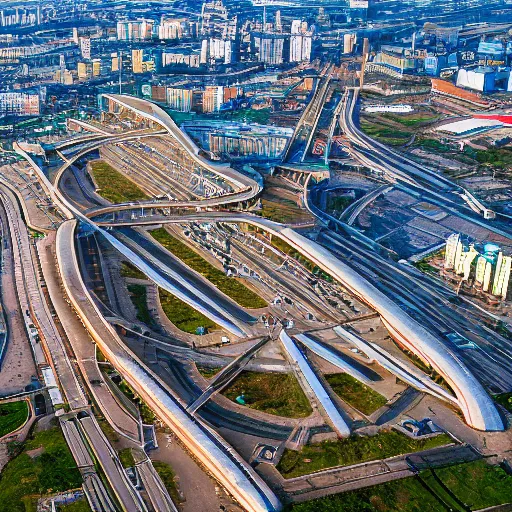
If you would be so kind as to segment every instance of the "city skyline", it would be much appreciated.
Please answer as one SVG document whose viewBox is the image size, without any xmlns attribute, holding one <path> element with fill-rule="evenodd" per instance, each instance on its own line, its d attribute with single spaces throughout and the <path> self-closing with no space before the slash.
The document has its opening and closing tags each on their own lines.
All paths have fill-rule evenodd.
<svg viewBox="0 0 512 512">
<path fill-rule="evenodd" d="M 133 0 L 5 0 L 0 6 L 0 449 L 0 512 L 35 510 L 114 512 L 361 512 L 507 510 L 512 504 L 512 285 L 512 3 L 508 0 L 363 0 L 300 2 L 292 0 L 178 0 L 140 2 Z"/>
</svg>

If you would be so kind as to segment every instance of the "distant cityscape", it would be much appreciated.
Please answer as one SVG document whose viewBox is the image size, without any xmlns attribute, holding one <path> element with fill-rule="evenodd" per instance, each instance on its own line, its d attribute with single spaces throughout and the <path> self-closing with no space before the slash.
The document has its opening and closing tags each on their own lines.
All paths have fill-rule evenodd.
<svg viewBox="0 0 512 512">
<path fill-rule="evenodd" d="M 0 10 L 0 512 L 328 512 L 507 511 L 512 502 L 512 0 L 2 0 Z"/>
</svg>

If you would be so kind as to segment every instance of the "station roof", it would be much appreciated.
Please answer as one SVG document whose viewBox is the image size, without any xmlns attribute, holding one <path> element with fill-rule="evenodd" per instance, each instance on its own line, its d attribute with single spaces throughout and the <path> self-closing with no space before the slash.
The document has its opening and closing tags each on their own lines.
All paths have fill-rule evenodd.
<svg viewBox="0 0 512 512">
<path fill-rule="evenodd" d="M 490 119 L 473 119 L 473 118 L 447 124 L 436 128 L 436 131 L 447 132 L 456 135 L 463 135 L 501 127 L 504 125 L 501 121 Z"/>
</svg>

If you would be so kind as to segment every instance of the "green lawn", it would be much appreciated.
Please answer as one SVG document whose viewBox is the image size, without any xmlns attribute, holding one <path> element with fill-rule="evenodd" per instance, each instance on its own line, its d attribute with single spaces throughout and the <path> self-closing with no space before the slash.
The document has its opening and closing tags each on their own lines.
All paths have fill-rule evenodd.
<svg viewBox="0 0 512 512">
<path fill-rule="evenodd" d="M 122 277 L 140 279 L 147 279 L 147 276 L 145 274 L 132 264 L 128 262 L 122 262 L 120 273 Z"/>
<path fill-rule="evenodd" d="M 27 402 L 23 400 L 23 401 L 0 404 L 0 438 L 16 430 L 24 424 L 28 417 L 29 411 Z"/>
<path fill-rule="evenodd" d="M 436 470 L 436 474 L 447 487 L 462 501 L 470 506 L 472 510 L 476 510 L 506 503 L 512 503 L 512 476 L 508 475 L 500 466 L 491 466 L 482 460 L 467 464 Z M 424 480 L 450 504 L 449 498 L 446 493 L 429 472 L 424 472 Z"/>
<path fill-rule="evenodd" d="M 25 443 L 20 454 L 10 460 L 1 473 L 0 484 L 0 512 L 35 512 L 37 499 L 44 494 L 60 492 L 81 487 L 82 479 L 59 427 L 55 427 L 48 430 L 34 433 Z M 32 452 L 32 457 L 27 452 L 40 448 L 40 452 Z"/>
<path fill-rule="evenodd" d="M 234 300 L 243 307 L 252 308 L 264 308 L 267 304 L 263 299 L 240 282 L 233 278 L 226 276 L 224 272 L 218 269 L 212 265 L 181 241 L 171 235 L 162 227 L 151 232 L 151 235 L 163 246 L 191 268 L 201 274 L 221 291 Z"/>
<path fill-rule="evenodd" d="M 407 478 L 372 487 L 366 488 L 300 504 L 290 507 L 287 511 L 300 512 L 416 512 L 433 511 L 444 511 L 445 509 L 432 494 L 425 489 L 416 478 Z M 512 502 L 512 477 L 508 475 L 499 467 L 487 465 L 484 460 L 435 470 L 438 476 L 458 498 L 475 510 Z M 451 498 L 432 477 L 429 471 L 425 471 L 420 475 L 447 504 L 452 505 Z M 462 510 L 459 506 L 453 510 Z"/>
<path fill-rule="evenodd" d="M 263 217 L 277 222 L 285 224 L 299 223 L 308 219 L 307 212 L 301 209 L 292 201 L 288 199 L 283 199 L 275 200 L 262 198 L 261 202 L 262 204 L 262 208 L 259 212 Z"/>
<path fill-rule="evenodd" d="M 111 443 L 119 442 L 120 439 L 118 434 L 110 424 L 105 418 L 101 416 L 97 416 L 97 420 L 100 427 L 103 433 Z"/>
<path fill-rule="evenodd" d="M 150 199 L 147 195 L 133 182 L 106 162 L 100 160 L 91 162 L 91 171 L 98 188 L 98 194 L 102 197 L 114 204 Z"/>
<path fill-rule="evenodd" d="M 416 138 L 414 145 L 419 146 L 423 149 L 432 151 L 433 152 L 446 153 L 451 151 L 453 149 L 448 145 L 444 144 L 436 139 L 428 138 Z"/>
<path fill-rule="evenodd" d="M 387 403 L 387 399 L 369 387 L 359 381 L 347 373 L 340 373 L 338 374 L 332 374 L 324 375 L 327 381 L 337 395 L 345 401 L 364 414 L 369 415 Z"/>
<path fill-rule="evenodd" d="M 153 465 L 155 469 L 159 475 L 163 483 L 172 499 L 175 504 L 179 504 L 182 500 L 180 495 L 178 489 L 175 479 L 175 474 L 172 468 L 169 464 L 160 461 L 154 460 Z"/>
<path fill-rule="evenodd" d="M 58 512 L 91 512 L 91 509 L 86 498 L 85 497 L 81 499 L 67 505 L 57 507 Z"/>
<path fill-rule="evenodd" d="M 118 386 L 128 399 L 135 403 L 139 409 L 142 422 L 150 425 L 154 423 L 156 419 L 156 416 L 151 409 L 134 391 L 125 380 L 122 380 Z"/>
<path fill-rule="evenodd" d="M 204 327 L 208 332 L 218 328 L 216 324 L 210 319 L 173 295 L 165 290 L 159 288 L 159 293 L 160 303 L 163 310 L 168 319 L 179 329 L 190 334 L 196 334 L 198 327 Z"/>
<path fill-rule="evenodd" d="M 407 127 L 414 128 L 420 125 L 432 122 L 438 119 L 440 117 L 437 115 L 424 112 L 422 113 L 400 114 L 387 113 L 383 114 L 383 118 L 389 119 L 393 121 L 401 124 Z"/>
<path fill-rule="evenodd" d="M 333 212 L 331 211 L 336 211 L 340 213 L 345 210 L 348 206 L 354 202 L 355 200 L 350 197 L 344 196 L 329 196 L 327 204 L 327 210 Z"/>
<path fill-rule="evenodd" d="M 234 402 L 238 396 L 243 395 L 247 406 L 254 409 L 275 415 L 293 418 L 301 418 L 309 416 L 313 411 L 308 399 L 293 374 L 279 373 L 265 373 L 244 371 L 221 393 Z"/>
<path fill-rule="evenodd" d="M 131 448 L 124 448 L 118 452 L 118 454 L 120 461 L 124 468 L 133 467 L 135 466 L 135 462 Z"/>
<path fill-rule="evenodd" d="M 146 286 L 142 285 L 134 284 L 126 286 L 130 294 L 130 298 L 136 309 L 137 315 L 137 319 L 142 322 L 149 326 L 153 324 L 154 321 L 149 311 L 147 303 L 147 290 Z"/>
<path fill-rule="evenodd" d="M 399 131 L 395 128 L 385 125 L 362 120 L 360 124 L 361 130 L 369 136 L 378 140 L 383 143 L 393 146 L 401 146 L 408 142 L 412 135 L 412 132 L 405 128 L 401 131 Z"/>
<path fill-rule="evenodd" d="M 223 368 L 219 367 L 206 367 L 195 363 L 198 371 L 202 376 L 208 379 L 213 377 Z"/>
<path fill-rule="evenodd" d="M 509 147 L 505 147 L 501 148 L 491 148 L 484 151 L 482 150 L 475 150 L 475 157 L 477 161 L 483 164 L 490 164 L 495 167 L 512 169 L 512 149 Z"/>
<path fill-rule="evenodd" d="M 451 438 L 444 433 L 432 438 L 421 440 L 412 439 L 403 434 L 391 430 L 379 432 L 376 436 L 359 436 L 355 435 L 342 439 L 304 446 L 300 452 L 286 449 L 279 463 L 277 468 L 285 478 L 293 478 L 324 469 L 337 466 L 346 466 L 368 461 L 381 459 L 429 449 L 451 443 Z"/>
<path fill-rule="evenodd" d="M 438 275 L 440 271 L 439 269 L 431 265 L 426 261 L 424 260 L 420 260 L 422 261 L 415 262 L 414 265 L 417 268 L 422 272 L 427 274 L 431 274 Z"/>
</svg>

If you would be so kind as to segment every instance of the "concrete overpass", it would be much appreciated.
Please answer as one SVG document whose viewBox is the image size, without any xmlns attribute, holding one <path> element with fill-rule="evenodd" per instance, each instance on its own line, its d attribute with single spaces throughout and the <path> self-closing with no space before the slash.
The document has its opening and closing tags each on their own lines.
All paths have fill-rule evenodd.
<svg viewBox="0 0 512 512">
<path fill-rule="evenodd" d="M 481 385 L 451 350 L 360 275 L 337 258 L 325 248 L 287 227 L 268 220 L 245 214 L 214 212 L 203 212 L 195 215 L 180 215 L 161 220 L 144 220 L 145 224 L 165 222 L 196 222 L 202 215 L 206 222 L 241 222 L 250 224 L 282 239 L 332 276 L 362 301 L 378 312 L 393 337 L 403 345 L 426 361 L 445 378 L 456 394 L 456 402 L 461 409 L 468 424 L 480 430 L 504 430 L 503 422 L 493 402 Z M 67 291 L 82 319 L 109 358 L 147 403 L 169 424 L 209 470 L 249 511 L 278 510 L 280 506 L 275 497 L 265 484 L 223 440 L 201 423 L 191 418 L 170 390 L 140 361 L 117 340 L 115 333 L 98 311 L 91 311 L 95 306 L 83 284 L 76 278 L 73 284 L 67 282 Z M 152 270 L 133 255 L 126 247 L 69 203 L 36 166 L 40 179 L 70 219 L 77 218 L 101 234 L 153 280 Z M 59 231 L 61 237 L 61 268 L 68 266 L 76 273 L 79 269 L 75 261 L 70 263 L 64 256 L 70 249 L 75 223 L 63 224 Z M 154 105 L 150 106 L 142 100 L 135 100 L 135 107 L 138 112 L 148 116 L 158 124 L 168 123 Z M 112 336 L 103 337 L 95 334 L 101 321 Z M 129 109 L 131 102 L 121 97 L 119 101 Z M 177 127 L 169 122 L 169 133 L 175 131 Z M 236 181 L 239 173 L 227 170 Z M 178 138 L 188 144 L 178 133 Z"/>
<path fill-rule="evenodd" d="M 389 147 L 363 133 L 356 125 L 354 121 L 354 115 L 360 89 L 354 88 L 346 91 L 342 101 L 343 106 L 341 111 L 340 120 L 341 127 L 352 144 L 351 152 L 356 159 L 371 169 L 377 169 L 394 180 L 407 184 L 420 189 L 425 189 L 439 200 L 447 204 L 458 204 L 449 198 L 449 193 L 458 196 L 474 212 L 487 220 L 496 218 L 496 213 L 489 209 L 470 193 L 443 176 L 441 172 L 436 172 L 426 166 L 417 163 L 394 151 Z"/>
<path fill-rule="evenodd" d="M 468 424 L 479 430 L 504 430 L 504 424 L 492 400 L 477 380 L 449 347 L 442 341 L 433 335 L 369 282 L 323 247 L 291 229 L 275 222 L 252 215 L 222 212 L 201 212 L 192 214 L 140 220 L 130 222 L 137 225 L 149 225 L 159 223 L 210 222 L 247 223 L 282 239 L 318 266 L 337 280 L 360 300 L 379 313 L 390 333 L 398 342 L 430 364 L 450 385 L 456 394 L 458 403 Z"/>
<path fill-rule="evenodd" d="M 232 185 L 237 190 L 253 189 L 255 195 L 261 191 L 261 186 L 254 180 L 240 173 L 228 165 L 212 163 L 200 154 L 200 150 L 190 137 L 179 128 L 172 119 L 162 108 L 155 104 L 138 98 L 126 95 L 104 94 L 103 97 L 107 99 L 117 106 L 133 112 L 140 116 L 145 118 L 166 130 L 171 137 L 178 142 L 181 147 L 188 153 L 194 162 L 202 168 L 215 174 Z"/>
<path fill-rule="evenodd" d="M 207 212 L 202 214 L 205 221 L 238 222 L 245 222 L 281 238 L 337 280 L 362 301 L 379 313 L 384 323 L 393 337 L 407 348 L 427 362 L 446 379 L 456 394 L 459 404 L 468 424 L 479 430 L 500 430 L 504 428 L 503 422 L 493 402 L 481 385 L 445 343 L 433 335 L 411 317 L 389 298 L 323 247 L 291 229 L 263 218 L 242 214 L 218 215 L 214 212 Z M 161 108 L 144 100 L 116 95 L 106 95 L 124 107 L 133 109 L 140 115 L 146 116 L 159 125 L 164 127 L 196 156 L 203 165 L 204 160 L 197 155 L 198 149 Z M 123 252 L 135 265 L 157 283 L 159 277 L 131 251 L 77 210 L 50 184 L 56 198 L 68 212 L 70 218 L 75 217 L 85 222 L 102 233 L 110 243 Z M 256 182 L 225 166 L 215 166 L 216 171 L 242 185 Z M 196 221 L 201 217 L 181 215 L 167 220 L 167 222 L 181 222 Z M 154 219 L 143 223 L 147 224 L 156 223 Z M 48 182 L 44 174 L 42 180 Z"/>
<path fill-rule="evenodd" d="M 73 306 L 91 335 L 111 362 L 133 388 L 157 414 L 162 420 L 166 422 L 207 469 L 248 512 L 276 512 L 281 510 L 281 504 L 274 494 L 261 478 L 226 442 L 204 423 L 188 414 L 184 406 L 169 387 L 162 383 L 160 379 L 121 342 L 112 326 L 108 323 L 96 306 L 82 280 L 74 247 L 74 232 L 76 225 L 76 218 L 101 234 L 141 270 L 158 283 L 158 278 L 149 266 L 140 261 L 134 253 L 89 219 L 65 198 L 61 192 L 50 182 L 42 170 L 29 155 L 18 147 L 17 152 L 29 162 L 36 173 L 42 185 L 48 192 L 69 220 L 61 225 L 57 234 L 57 259 L 66 292 Z M 90 440 L 101 448 L 101 443 L 96 439 Z"/>
</svg>

